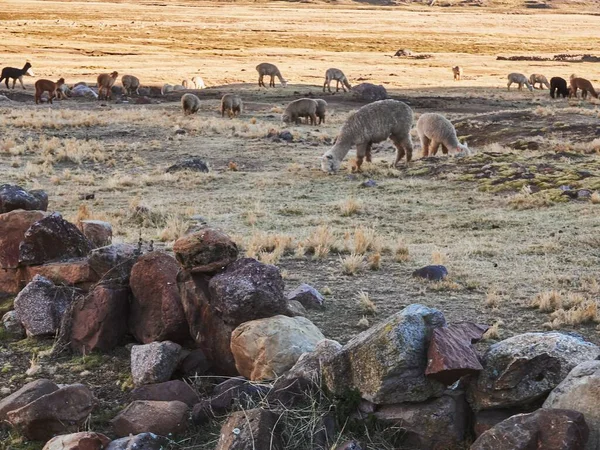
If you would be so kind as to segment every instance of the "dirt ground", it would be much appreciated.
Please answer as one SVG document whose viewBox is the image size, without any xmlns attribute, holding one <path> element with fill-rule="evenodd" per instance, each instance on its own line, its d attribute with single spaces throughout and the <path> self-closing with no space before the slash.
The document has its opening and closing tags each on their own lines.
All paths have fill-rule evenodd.
<svg viewBox="0 0 600 450">
<path fill-rule="evenodd" d="M 305 281 L 326 294 L 327 309 L 307 313 L 326 335 L 343 343 L 367 326 L 416 302 L 441 309 L 449 322 L 469 320 L 498 326 L 486 343 L 524 332 L 558 329 L 577 332 L 598 344 L 598 209 L 600 205 L 600 137 L 598 100 L 551 100 L 547 90 L 506 91 L 506 76 L 510 71 L 568 77 L 574 72 L 600 85 L 598 63 L 495 60 L 498 55 L 594 54 L 599 44 L 597 15 L 466 8 L 382 7 L 347 5 L 282 3 L 218 5 L 200 2 L 40 2 L 4 1 L 0 13 L 1 65 L 22 66 L 26 59 L 32 63 L 35 77 L 24 77 L 27 89 L 0 90 L 11 102 L 0 102 L 0 171 L 3 181 L 49 192 L 50 207 L 72 220 L 90 217 L 111 221 L 117 241 L 142 241 L 168 251 L 177 237 L 199 221 L 224 229 L 236 239 L 246 254 L 279 265 L 290 290 Z M 365 165 L 363 173 L 352 173 L 353 151 L 337 176 L 321 173 L 318 158 L 330 147 L 347 115 L 364 104 L 348 93 L 322 93 L 323 74 L 328 67 L 342 68 L 353 85 L 364 81 L 384 85 L 392 98 L 407 102 L 416 113 L 439 112 L 450 118 L 474 152 L 470 157 L 421 157 L 420 145 L 414 132 L 415 161 L 392 170 L 393 146 L 389 141 L 374 146 L 374 163 Z M 123 348 L 111 355 L 50 360 L 44 352 L 52 342 L 27 340 L 18 342 L 0 341 L 0 385 L 14 391 L 30 378 L 24 371 L 37 364 L 37 374 L 64 382 L 86 381 L 101 400 L 100 414 L 92 418 L 97 430 L 109 430 L 107 422 L 128 399 L 128 352 Z M 136 104 L 136 96 L 121 102 L 74 98 L 35 106 L 32 83 L 39 77 L 94 84 L 96 74 L 113 70 L 138 76 L 145 87 L 152 86 L 149 105 Z M 288 102 L 308 95 L 329 102 L 325 125 L 284 126 L 279 117 Z M 183 117 L 178 94 L 160 95 L 156 87 L 201 75 L 209 88 L 196 92 L 203 104 L 197 115 Z M 289 87 L 258 88 L 254 66 L 264 60 L 278 64 Z M 410 276 L 414 270 L 432 262 L 447 265 L 450 279 L 441 283 L 422 282 Z M 233 120 L 219 115 L 219 100 L 225 92 L 239 92 L 246 106 L 242 116 Z M 167 166 L 192 155 L 209 163 L 210 173 L 165 173 Z M 390 57 L 401 47 L 432 55 L 424 59 Z M 18 438 L 0 431 L 6 448 L 28 448 Z M 462 81 L 454 82 L 450 68 L 459 63 L 466 70 Z M 292 132 L 292 143 L 276 138 L 283 129 Z M 198 439 L 181 443 L 180 448 L 201 448 Z"/>
</svg>

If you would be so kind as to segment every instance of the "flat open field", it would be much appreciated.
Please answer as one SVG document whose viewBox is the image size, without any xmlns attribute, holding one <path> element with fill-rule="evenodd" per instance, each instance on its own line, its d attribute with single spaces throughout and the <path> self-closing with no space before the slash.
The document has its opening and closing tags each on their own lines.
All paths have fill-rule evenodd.
<svg viewBox="0 0 600 450">
<path fill-rule="evenodd" d="M 385 7 L 286 3 L 118 2 L 3 1 L 0 13 L 1 66 L 21 67 L 29 59 L 36 77 L 25 77 L 27 91 L 0 89 L 12 102 L 0 102 L 0 181 L 47 190 L 52 208 L 72 220 L 87 217 L 111 221 L 118 241 L 154 241 L 155 247 L 166 248 L 198 218 L 233 235 L 247 254 L 281 267 L 289 290 L 306 281 L 327 294 L 327 310 L 307 313 L 328 337 L 344 342 L 372 323 L 416 302 L 442 309 L 449 321 L 474 321 L 497 325 L 496 340 L 523 332 L 554 328 L 577 331 L 598 344 L 596 305 L 599 293 L 600 134 L 598 100 L 551 100 L 547 90 L 506 91 L 506 75 L 511 72 L 568 77 L 574 72 L 600 87 L 600 64 L 553 61 L 498 61 L 495 56 L 600 53 L 600 16 L 478 8 Z M 374 146 L 374 161 L 360 174 L 351 173 L 353 151 L 337 176 L 321 173 L 318 158 L 330 147 L 346 117 L 363 104 L 349 93 L 323 94 L 323 76 L 328 67 L 342 68 L 353 85 L 364 81 L 384 85 L 391 97 L 409 103 L 415 113 L 440 112 L 450 118 L 475 152 L 473 156 L 421 158 L 419 140 L 414 132 L 415 161 L 392 170 L 389 166 L 394 157 L 391 141 Z M 180 94 L 150 94 L 151 105 L 74 98 L 36 106 L 33 101 L 33 83 L 38 77 L 94 84 L 98 73 L 115 71 L 138 76 L 143 86 L 159 86 L 200 75 L 209 89 L 195 92 L 203 102 L 198 114 L 185 118 L 179 103 Z M 329 105 L 325 125 L 284 126 L 279 117 L 289 101 L 306 96 L 325 98 Z M 13 390 L 24 383 L 32 348 L 0 343 L 0 383 Z M 105 387 L 122 376 L 126 355 L 106 357 L 101 375 L 91 374 L 86 381 L 102 387 L 101 405 L 104 412 L 115 410 L 124 399 L 119 387 Z M 268 89 L 257 87 L 256 64 L 267 61 L 277 64 L 289 84 Z M 410 277 L 413 270 L 430 263 L 445 263 L 451 276 L 443 283 L 426 283 Z M 245 112 L 237 119 L 220 117 L 219 100 L 225 92 L 239 92 L 245 103 Z M 165 173 L 166 168 L 184 157 L 201 157 L 211 168 L 210 173 Z M 62 383 L 80 379 L 81 365 L 50 361 L 40 370 L 60 374 Z M 424 59 L 390 57 L 401 47 L 432 56 Z M 451 68 L 458 63 L 465 69 L 463 81 L 453 82 Z M 288 129 L 294 138 L 291 143 L 267 136 Z M 543 311 L 530 305 L 537 296 Z M 374 180 L 375 187 L 362 187 L 366 180 Z M 79 199 L 93 192 L 94 200 Z"/>
</svg>

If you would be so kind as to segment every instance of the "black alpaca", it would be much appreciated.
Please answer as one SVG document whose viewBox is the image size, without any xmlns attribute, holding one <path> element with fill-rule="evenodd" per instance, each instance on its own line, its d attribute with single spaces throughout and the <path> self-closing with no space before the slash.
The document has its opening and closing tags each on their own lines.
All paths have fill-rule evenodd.
<svg viewBox="0 0 600 450">
<path fill-rule="evenodd" d="M 25 87 L 21 78 L 31 69 L 31 65 L 28 61 L 23 68 L 24 69 L 20 69 L 11 67 L 7 67 L 3 68 L 1 73 L 0 80 L 0 84 L 4 79 L 7 89 L 9 89 L 9 79 L 13 79 L 12 89 L 14 89 L 17 79 L 25 91 Z"/>
<path fill-rule="evenodd" d="M 564 78 L 560 77 L 553 77 L 550 81 L 550 94 L 552 98 L 556 98 L 562 95 L 563 98 L 568 98 L 569 94 L 569 90 L 567 86 L 567 82 Z M 556 97 L 555 96 L 556 93 Z"/>
</svg>

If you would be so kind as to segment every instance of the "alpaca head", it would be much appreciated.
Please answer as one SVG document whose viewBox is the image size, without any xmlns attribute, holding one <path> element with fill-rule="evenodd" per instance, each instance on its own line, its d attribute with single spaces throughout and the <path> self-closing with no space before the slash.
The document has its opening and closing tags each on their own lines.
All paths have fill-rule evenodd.
<svg viewBox="0 0 600 450">
<path fill-rule="evenodd" d="M 282 79 L 281 82 L 282 87 L 285 88 L 287 87 L 287 81 L 284 79 Z"/>
<path fill-rule="evenodd" d="M 116 71 L 112 72 L 110 76 L 114 79 L 116 79 L 118 77 L 118 73 L 119 72 Z"/>
<path fill-rule="evenodd" d="M 286 124 L 290 123 L 291 119 L 290 121 L 290 116 L 287 114 L 283 114 L 282 117 L 282 122 L 286 123 Z"/>
<path fill-rule="evenodd" d="M 65 82 L 64 78 L 60 78 L 57 82 L 58 83 L 56 83 L 58 87 L 63 86 Z"/>
<path fill-rule="evenodd" d="M 331 174 L 336 172 L 340 169 L 341 162 L 334 158 L 333 154 L 325 153 L 321 158 L 321 167 L 322 171 Z"/>
<path fill-rule="evenodd" d="M 33 70 L 30 68 L 32 67 L 30 63 L 28 62 L 27 61 L 24 67 L 25 73 L 25 74 L 29 76 L 35 76 Z"/>
<path fill-rule="evenodd" d="M 468 146 L 466 142 L 463 144 L 459 143 L 456 149 L 456 151 L 455 156 L 467 156 L 471 155 L 471 151 L 468 147 Z"/>
</svg>

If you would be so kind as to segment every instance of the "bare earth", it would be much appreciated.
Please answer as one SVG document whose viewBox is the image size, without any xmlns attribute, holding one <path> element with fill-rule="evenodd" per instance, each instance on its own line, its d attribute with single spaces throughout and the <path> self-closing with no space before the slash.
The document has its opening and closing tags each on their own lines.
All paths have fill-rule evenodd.
<svg viewBox="0 0 600 450">
<path fill-rule="evenodd" d="M 554 328 L 573 330 L 598 343 L 596 304 L 598 293 L 598 222 L 600 178 L 600 113 L 597 100 L 551 100 L 547 90 L 506 92 L 506 75 L 511 72 L 568 77 L 574 72 L 600 87 L 599 63 L 497 61 L 495 56 L 579 54 L 600 52 L 600 16 L 515 9 L 396 7 L 283 3 L 125 2 L 4 1 L 0 13 L 1 65 L 20 67 L 29 59 L 36 77 L 25 77 L 27 91 L 0 89 L 12 102 L 0 102 L 0 181 L 48 191 L 52 208 L 72 220 L 88 217 L 111 221 L 119 241 L 143 241 L 165 249 L 199 217 L 233 235 L 248 254 L 281 267 L 289 290 L 305 281 L 327 294 L 327 310 L 307 313 L 328 337 L 344 342 L 363 329 L 358 322 L 365 316 L 370 324 L 416 302 L 441 309 L 449 321 L 474 321 L 498 325 L 499 333 L 487 342 L 519 333 Z M 409 103 L 416 113 L 441 112 L 451 119 L 476 154 L 465 158 L 438 157 L 423 159 L 415 132 L 415 162 L 390 170 L 394 155 L 390 141 L 374 146 L 374 161 L 360 174 L 351 173 L 353 152 L 341 173 L 330 177 L 319 170 L 318 157 L 328 149 L 347 115 L 363 105 L 349 93 L 326 94 L 321 91 L 326 68 L 341 68 L 354 86 L 362 81 L 384 85 L 392 97 Z M 139 77 L 144 87 L 158 87 L 200 75 L 209 89 L 195 92 L 203 102 L 198 115 L 183 117 L 177 93 L 161 97 L 154 88 L 149 105 L 77 99 L 35 106 L 32 85 L 37 78 L 66 79 L 69 86 L 81 80 L 93 85 L 98 73 L 114 71 Z M 0 383 L 14 390 L 25 383 L 31 356 L 49 344 L 0 343 Z M 279 116 L 289 101 L 306 96 L 325 98 L 330 105 L 325 125 L 284 127 Z M 102 387 L 124 378 L 127 354 L 104 356 L 104 373 L 88 375 L 87 382 L 98 385 L 105 414 L 125 402 L 120 387 Z M 260 62 L 276 63 L 289 83 L 287 88 L 258 88 L 255 67 Z M 445 263 L 451 276 L 444 283 L 426 283 L 411 277 L 412 270 L 431 263 Z M 238 92 L 245 102 L 245 112 L 237 120 L 219 116 L 219 99 L 225 92 Z M 200 157 L 212 168 L 209 174 L 187 173 L 165 174 L 166 167 L 190 155 Z M 48 361 L 40 375 L 58 370 L 64 383 L 81 379 L 81 361 Z M 543 312 L 529 306 L 534 296 L 555 290 L 564 303 Z M 432 56 L 424 59 L 390 57 L 401 47 Z M 290 143 L 267 138 L 268 131 L 290 130 L 295 139 Z M 463 81 L 453 82 L 451 68 L 458 63 L 465 69 Z M 360 304 L 359 291 L 367 292 L 377 311 Z M 80 200 L 80 195 L 93 193 L 95 200 Z M 361 187 L 370 178 L 376 187 Z"/>
</svg>

